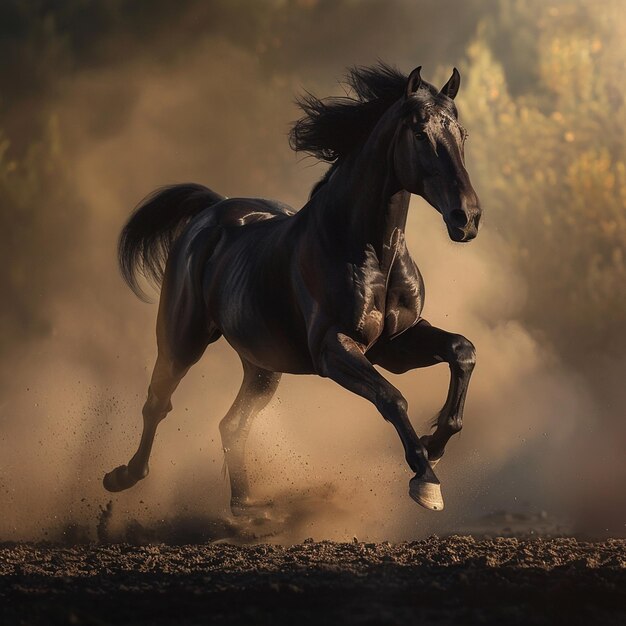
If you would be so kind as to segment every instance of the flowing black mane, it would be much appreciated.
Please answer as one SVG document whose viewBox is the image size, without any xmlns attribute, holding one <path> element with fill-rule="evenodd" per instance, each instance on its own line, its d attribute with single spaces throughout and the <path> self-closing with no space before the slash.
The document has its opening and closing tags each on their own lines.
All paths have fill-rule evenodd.
<svg viewBox="0 0 626 626">
<path fill-rule="evenodd" d="M 345 83 L 353 94 L 340 97 L 331 97 L 320 99 L 308 92 L 296 101 L 306 115 L 294 123 L 289 136 L 290 146 L 296 151 L 306 152 L 321 160 L 333 163 L 353 150 L 365 141 L 385 111 L 406 92 L 407 76 L 395 68 L 383 63 L 370 67 L 354 67 L 349 71 Z"/>
</svg>

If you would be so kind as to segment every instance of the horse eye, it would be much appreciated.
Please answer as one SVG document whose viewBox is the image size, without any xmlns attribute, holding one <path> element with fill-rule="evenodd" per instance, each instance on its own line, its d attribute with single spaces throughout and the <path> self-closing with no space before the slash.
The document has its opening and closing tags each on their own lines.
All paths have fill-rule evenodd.
<svg viewBox="0 0 626 626">
<path fill-rule="evenodd" d="M 416 139 L 421 141 L 425 139 L 426 139 L 426 134 L 423 132 L 419 131 L 415 131 L 414 134 L 414 135 Z"/>
</svg>

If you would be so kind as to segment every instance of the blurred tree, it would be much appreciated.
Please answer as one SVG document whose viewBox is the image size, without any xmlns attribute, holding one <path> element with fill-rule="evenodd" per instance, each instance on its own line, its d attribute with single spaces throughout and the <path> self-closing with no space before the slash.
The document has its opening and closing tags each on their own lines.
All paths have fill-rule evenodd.
<svg viewBox="0 0 626 626">
<path fill-rule="evenodd" d="M 164 0 L 6 0 L 0 4 L 0 55 L 7 61 L 0 66 L 0 286 L 6 299 L 0 315 L 0 350 L 18 344 L 35 330 L 47 332 L 46 296 L 63 285 L 60 277 L 80 245 L 82 205 L 72 185 L 71 169 L 62 156 L 64 131 L 56 122 L 55 102 L 76 74 L 123 65 L 130 59 L 147 59 L 162 66 L 184 62 L 184 52 L 216 35 L 258 57 L 258 73 L 279 89 L 294 82 L 282 78 L 307 71 L 307 82 L 334 76 L 348 63 L 369 63 L 379 56 L 400 62 L 404 60 L 442 65 L 436 73 L 448 75 L 450 63 L 464 56 L 463 114 L 472 133 L 468 149 L 471 171 L 486 209 L 486 219 L 508 241 L 518 267 L 530 285 L 524 316 L 536 332 L 550 338 L 562 353 L 575 358 L 590 351 L 622 350 L 626 343 L 625 316 L 626 177 L 624 55 L 626 20 L 621 0 L 499 0 L 441 1 L 371 0 L 334 2 L 329 0 L 184 0 L 174 3 Z"/>
<path fill-rule="evenodd" d="M 592 351 L 622 351 L 626 344 L 626 209 L 626 172 L 624 55 L 625 18 L 621 1 L 604 0 L 601 14 L 592 3 L 528 0 L 517 0 L 483 21 L 468 51 L 464 111 L 473 135 L 468 150 L 488 219 L 509 243 L 518 265 L 529 285 L 525 315 L 534 328 L 555 343 L 560 352 L 576 360 Z M 499 45 L 501 35 L 518 16 L 524 32 L 507 52 Z M 537 61 L 531 69 L 519 69 L 521 57 Z M 532 90 L 527 87 L 529 74 L 536 76 Z M 498 32 L 497 45 L 493 45 L 493 34 Z"/>
<path fill-rule="evenodd" d="M 60 127 L 55 109 L 74 79 L 82 74 L 114 70 L 130 61 L 164 68 L 184 65 L 191 51 L 216 37 L 258 58 L 258 80 L 264 80 L 280 89 L 293 83 L 285 78 L 305 68 L 310 82 L 313 69 L 324 78 L 324 86 L 349 64 L 373 62 L 379 55 L 400 58 L 415 55 L 415 38 L 420 40 L 430 59 L 459 56 L 473 32 L 478 14 L 471 13 L 480 0 L 468 0 L 459 11 L 464 17 L 453 29 L 447 22 L 447 11 L 456 0 L 425 0 L 418 6 L 403 0 L 288 0 L 104 0 L 4 0 L 0 5 L 0 83 L 0 288 L 4 297 L 0 315 L 0 350 L 4 353 L 50 331 L 50 301 L 65 289 L 64 272 L 76 271 L 77 256 L 84 245 L 86 208 L 77 193 L 72 164 L 65 161 L 63 143 L 69 128 Z M 98 127 L 81 129 L 95 141 L 112 131 L 107 123 L 118 118 L 112 114 L 108 120 L 101 116 L 94 120 Z M 272 174 L 270 155 L 249 174 L 253 183 Z M 442 38 L 425 24 L 446 26 L 448 37 Z M 418 37 L 400 37 L 410 24 Z M 125 107 L 120 98 L 129 94 L 115 93 L 118 109 Z M 212 76 L 199 76 L 199 80 L 212 81 Z M 254 129 L 264 132 L 260 121 Z"/>
<path fill-rule="evenodd" d="M 0 311 L 0 353 L 5 354 L 9 346 L 19 346 L 28 338 L 36 337 L 49 331 L 47 296 L 52 288 L 58 293 L 63 291 L 65 285 L 61 279 L 65 268 L 62 262 L 72 252 L 73 240 L 82 233 L 81 222 L 72 218 L 78 214 L 78 203 L 67 180 L 67 169 L 63 158 L 57 118 L 50 116 L 40 139 L 31 142 L 21 159 L 8 157 L 10 142 L 0 134 L 0 268 L 0 291 L 4 297 Z M 60 239 L 57 233 L 67 233 Z"/>
</svg>

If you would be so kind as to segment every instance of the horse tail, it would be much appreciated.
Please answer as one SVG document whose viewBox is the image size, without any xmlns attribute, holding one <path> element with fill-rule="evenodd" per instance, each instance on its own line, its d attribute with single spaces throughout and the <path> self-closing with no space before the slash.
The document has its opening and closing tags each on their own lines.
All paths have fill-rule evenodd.
<svg viewBox="0 0 626 626">
<path fill-rule="evenodd" d="M 188 183 L 161 187 L 150 194 L 138 204 L 121 232 L 118 245 L 118 261 L 123 278 L 135 294 L 144 301 L 149 301 L 138 283 L 138 273 L 142 274 L 146 279 L 157 287 L 161 285 L 167 260 L 172 246 L 192 218 L 207 208 L 223 200 L 223 196 L 199 184 Z"/>
</svg>

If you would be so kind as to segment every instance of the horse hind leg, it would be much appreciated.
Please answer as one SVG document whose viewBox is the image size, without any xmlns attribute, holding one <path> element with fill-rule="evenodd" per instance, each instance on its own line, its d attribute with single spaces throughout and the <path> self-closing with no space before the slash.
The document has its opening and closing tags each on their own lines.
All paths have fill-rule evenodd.
<svg viewBox="0 0 626 626">
<path fill-rule="evenodd" d="M 148 463 L 158 424 L 163 420 L 172 408 L 171 397 L 177 386 L 188 370 L 188 368 L 177 366 L 174 361 L 159 352 L 148 390 L 148 396 L 142 410 L 143 420 L 143 429 L 138 449 L 127 464 L 119 466 L 105 475 L 103 482 L 104 486 L 108 491 L 116 492 L 128 489 L 147 476 L 149 469 Z"/>
<path fill-rule="evenodd" d="M 104 476 L 103 485 L 108 491 L 116 492 L 128 489 L 147 476 L 149 469 L 149 459 L 158 425 L 172 409 L 171 398 L 178 385 L 193 364 L 199 360 L 208 345 L 216 340 L 221 336 L 217 329 L 207 329 L 206 324 L 177 324 L 175 315 L 166 314 L 166 307 L 163 303 L 166 296 L 163 290 L 157 325 L 157 334 L 158 354 L 148 390 L 148 396 L 143 408 L 143 429 L 138 449 L 127 464 L 119 466 Z M 176 346 L 175 355 L 171 347 Z"/>
<path fill-rule="evenodd" d="M 248 478 L 245 465 L 245 446 L 254 417 L 267 405 L 275 393 L 281 377 L 280 373 L 267 371 L 254 365 L 242 358 L 244 377 L 236 399 L 219 426 L 224 452 L 226 465 L 230 479 L 231 493 L 230 507 L 234 516 L 244 515 L 256 507 L 250 498 Z"/>
</svg>

